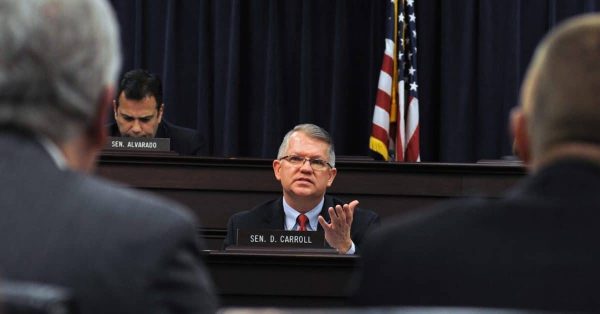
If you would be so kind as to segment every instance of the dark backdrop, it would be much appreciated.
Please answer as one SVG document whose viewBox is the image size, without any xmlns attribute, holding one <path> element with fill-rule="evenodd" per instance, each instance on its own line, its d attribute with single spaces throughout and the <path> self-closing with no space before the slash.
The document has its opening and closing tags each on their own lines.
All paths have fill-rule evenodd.
<svg viewBox="0 0 600 314">
<path fill-rule="evenodd" d="M 123 72 L 139 66 L 160 74 L 164 84 L 165 117 L 174 123 L 199 130 L 205 134 L 213 156 L 274 157 L 284 133 L 298 123 L 310 122 L 323 126 L 331 132 L 339 155 L 369 155 L 368 142 L 383 46 L 384 0 L 305 0 L 291 1 L 269 0 L 112 0 L 121 25 L 124 57 Z M 417 6 L 421 155 L 422 161 L 471 162 L 481 159 L 495 159 L 510 154 L 510 138 L 506 123 L 509 111 L 517 102 L 519 85 L 535 46 L 550 27 L 568 16 L 600 9 L 600 1 L 584 0 L 415 0 Z"/>
</svg>

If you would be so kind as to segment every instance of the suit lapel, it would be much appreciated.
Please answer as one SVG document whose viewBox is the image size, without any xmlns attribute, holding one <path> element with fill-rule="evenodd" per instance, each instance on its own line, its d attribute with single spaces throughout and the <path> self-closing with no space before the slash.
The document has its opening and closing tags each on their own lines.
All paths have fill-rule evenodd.
<svg viewBox="0 0 600 314">
<path fill-rule="evenodd" d="M 265 217 L 265 222 L 267 229 L 281 230 L 285 229 L 285 213 L 283 207 L 283 198 L 280 198 L 274 202 L 271 207 L 270 214 Z"/>
</svg>

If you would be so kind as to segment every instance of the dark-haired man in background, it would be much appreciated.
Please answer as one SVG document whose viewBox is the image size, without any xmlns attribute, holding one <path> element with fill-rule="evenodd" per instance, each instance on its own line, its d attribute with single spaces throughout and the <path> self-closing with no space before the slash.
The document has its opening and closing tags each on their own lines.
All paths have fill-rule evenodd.
<svg viewBox="0 0 600 314">
<path fill-rule="evenodd" d="M 120 83 L 116 99 L 113 103 L 115 123 L 110 125 L 110 135 L 117 137 L 171 138 L 171 149 L 181 155 L 207 155 L 207 149 L 203 136 L 197 131 L 172 124 L 163 119 L 164 104 L 162 98 L 162 84 L 159 76 L 142 69 L 136 69 L 125 73 Z"/>
</svg>

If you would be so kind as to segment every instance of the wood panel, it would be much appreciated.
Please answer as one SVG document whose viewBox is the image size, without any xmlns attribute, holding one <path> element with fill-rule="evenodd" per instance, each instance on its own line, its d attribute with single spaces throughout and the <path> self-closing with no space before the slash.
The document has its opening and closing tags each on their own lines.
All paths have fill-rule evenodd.
<svg viewBox="0 0 600 314">
<path fill-rule="evenodd" d="M 187 205 L 199 219 L 203 227 L 200 231 L 211 249 L 220 249 L 227 221 L 232 214 L 281 195 L 281 187 L 275 179 L 271 168 L 272 160 L 243 158 L 235 159 L 175 156 L 154 154 L 150 155 L 107 153 L 100 157 L 97 173 L 102 176 L 125 184 L 129 186 L 159 194 Z M 524 167 L 513 164 L 448 164 L 432 163 L 404 164 L 340 159 L 337 163 L 338 175 L 329 193 L 347 200 L 358 199 L 363 207 L 373 210 L 381 216 L 383 221 L 390 216 L 402 214 L 449 198 L 475 196 L 493 198 L 501 196 L 503 192 L 525 175 Z"/>
<path fill-rule="evenodd" d="M 206 260 L 218 293 L 221 299 L 221 306 L 304 307 L 339 307 L 345 305 L 348 295 L 348 288 L 351 282 L 357 260 L 357 256 L 317 254 L 311 254 L 257 251 L 251 252 L 217 252 L 213 251 L 207 253 Z"/>
</svg>

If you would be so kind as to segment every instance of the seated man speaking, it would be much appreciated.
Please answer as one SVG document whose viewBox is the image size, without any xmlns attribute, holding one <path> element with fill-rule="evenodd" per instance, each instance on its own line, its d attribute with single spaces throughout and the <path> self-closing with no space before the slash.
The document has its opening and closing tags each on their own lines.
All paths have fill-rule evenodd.
<svg viewBox="0 0 600 314">
<path fill-rule="evenodd" d="M 143 69 L 137 69 L 128 72 L 124 75 L 120 83 L 117 97 L 113 104 L 115 123 L 110 125 L 109 134 L 114 137 L 170 138 L 171 144 L 171 149 L 181 155 L 207 155 L 204 139 L 201 134 L 194 130 L 177 126 L 162 119 L 164 108 L 162 97 L 162 85 L 159 77 Z"/>
<path fill-rule="evenodd" d="M 286 134 L 279 149 L 277 159 L 273 161 L 274 174 L 283 187 L 283 197 L 262 204 L 248 211 L 237 213 L 229 219 L 227 236 L 225 240 L 225 247 L 236 243 L 236 230 L 241 229 L 262 229 L 312 231 L 323 229 L 327 243 L 341 254 L 354 254 L 360 246 L 364 236 L 371 227 L 379 225 L 379 216 L 371 211 L 358 208 L 358 201 L 354 200 L 348 204 L 338 199 L 325 194 L 327 188 L 331 186 L 337 173 L 333 143 L 327 131 L 313 124 L 300 124 Z"/>
</svg>

